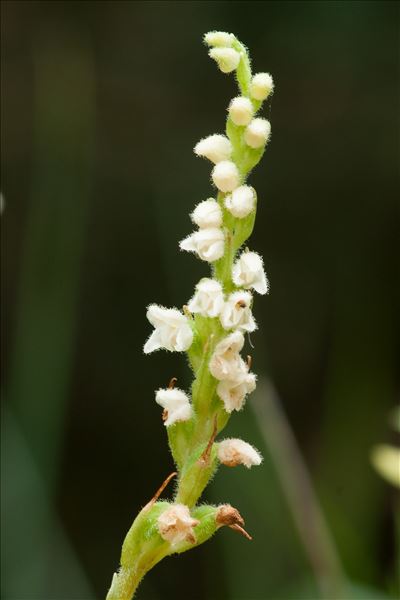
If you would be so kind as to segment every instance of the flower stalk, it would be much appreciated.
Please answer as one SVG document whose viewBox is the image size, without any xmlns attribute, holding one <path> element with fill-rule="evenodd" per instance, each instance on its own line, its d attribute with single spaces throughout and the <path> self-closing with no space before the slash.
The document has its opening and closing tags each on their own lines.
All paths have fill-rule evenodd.
<svg viewBox="0 0 400 600">
<path fill-rule="evenodd" d="M 156 391 L 156 401 L 163 409 L 162 417 L 167 430 L 169 446 L 177 469 L 177 485 L 173 502 L 157 500 L 173 474 L 167 479 L 150 502 L 140 511 L 126 537 L 122 549 L 120 570 L 114 575 L 106 600 L 131 600 L 143 576 L 158 562 L 168 555 L 184 552 L 206 541 L 222 526 L 227 526 L 251 539 L 244 527 L 244 522 L 238 511 L 229 505 L 197 505 L 203 491 L 221 464 L 231 467 L 242 464 L 248 468 L 261 463 L 262 458 L 258 451 L 245 441 L 234 439 L 218 440 L 232 413 L 243 408 L 247 395 L 256 388 L 256 376 L 250 372 L 251 358 L 245 361 L 240 354 L 245 341 L 244 334 L 255 330 L 257 325 L 252 314 L 253 290 L 263 295 L 269 291 L 261 257 L 256 252 L 239 251 L 252 232 L 256 216 L 257 194 L 246 182 L 249 173 L 261 159 L 270 136 L 270 123 L 256 114 L 273 90 L 272 77 L 266 73 L 252 74 L 247 50 L 233 34 L 222 32 L 211 32 L 205 35 L 205 43 L 210 47 L 209 54 L 223 73 L 235 72 L 240 94 L 229 103 L 225 134 L 215 134 L 201 140 L 194 148 L 195 154 L 214 163 L 211 178 L 217 190 L 216 198 L 209 198 L 199 203 L 191 214 L 191 219 L 198 229 L 180 242 L 180 249 L 193 253 L 211 266 L 211 277 L 203 278 L 196 286 L 194 295 L 181 310 L 150 305 L 146 316 L 155 329 L 143 347 L 146 354 L 162 348 L 172 351 L 186 352 L 194 375 L 190 394 L 176 387 L 174 377 L 166 389 Z"/>
</svg>

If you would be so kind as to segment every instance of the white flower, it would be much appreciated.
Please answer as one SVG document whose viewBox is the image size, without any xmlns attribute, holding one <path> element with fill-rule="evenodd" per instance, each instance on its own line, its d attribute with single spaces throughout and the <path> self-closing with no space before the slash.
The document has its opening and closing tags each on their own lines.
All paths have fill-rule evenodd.
<svg viewBox="0 0 400 600">
<path fill-rule="evenodd" d="M 220 313 L 224 305 L 224 297 L 221 284 L 217 281 L 209 278 L 202 278 L 196 286 L 196 293 L 190 301 L 188 305 L 189 312 L 198 313 L 205 317 L 217 317 Z"/>
<path fill-rule="evenodd" d="M 239 172 L 236 166 L 233 162 L 229 161 L 224 161 L 217 163 L 212 172 L 212 179 L 217 188 L 224 193 L 233 191 L 239 184 L 240 178 Z"/>
<path fill-rule="evenodd" d="M 177 422 L 190 420 L 192 413 L 192 408 L 187 395 L 181 390 L 177 388 L 169 388 L 165 389 L 159 389 L 156 393 L 156 402 L 164 408 L 164 425 L 167 427 Z"/>
<path fill-rule="evenodd" d="M 195 543 L 196 539 L 194 533 L 193 528 L 201 522 L 191 517 L 189 508 L 183 504 L 174 504 L 169 507 L 158 517 L 157 522 L 158 529 L 161 536 L 166 541 L 170 542 L 171 546 L 175 546 L 182 542 L 189 541 L 187 542 Z"/>
<path fill-rule="evenodd" d="M 209 262 L 213 262 L 221 258 L 224 253 L 224 234 L 222 230 L 218 228 L 213 228 L 200 229 L 199 231 L 193 233 L 180 242 L 180 249 L 197 253 L 202 260 Z"/>
<path fill-rule="evenodd" d="M 219 204 L 212 197 L 206 200 L 199 203 L 195 208 L 191 216 L 192 221 L 200 228 L 219 228 L 222 224 L 222 210 Z"/>
<path fill-rule="evenodd" d="M 229 73 L 233 71 L 238 67 L 240 60 L 240 55 L 237 51 L 232 48 L 226 47 L 213 47 L 209 52 L 209 56 L 216 61 L 219 68 L 223 73 Z"/>
<path fill-rule="evenodd" d="M 235 37 L 232 33 L 230 33 L 219 31 L 212 31 L 205 34 L 204 39 L 205 43 L 210 46 L 218 46 L 229 47 L 233 44 Z"/>
<path fill-rule="evenodd" d="M 268 120 L 261 118 L 257 118 L 252 120 L 250 124 L 247 127 L 244 133 L 244 138 L 247 145 L 255 149 L 262 147 L 267 141 L 270 135 L 271 130 L 271 126 Z"/>
<path fill-rule="evenodd" d="M 231 214 L 237 218 L 244 218 L 254 210 L 255 206 L 255 189 L 246 185 L 242 185 L 234 190 L 231 195 L 226 196 L 225 201 L 225 206 L 231 213 Z"/>
<path fill-rule="evenodd" d="M 258 73 L 253 76 L 250 87 L 250 92 L 252 97 L 257 100 L 263 100 L 267 98 L 273 90 L 274 86 L 272 76 L 268 73 Z"/>
<path fill-rule="evenodd" d="M 241 374 L 234 379 L 230 380 L 229 379 L 220 381 L 217 387 L 217 393 L 222 400 L 226 411 L 230 413 L 234 410 L 239 411 L 243 406 L 246 395 L 252 392 L 256 386 L 256 378 L 254 374 L 246 372 L 248 371 L 243 362 L 243 367 L 241 370 Z"/>
<path fill-rule="evenodd" d="M 234 379 L 238 377 L 242 374 L 245 365 L 239 354 L 244 344 L 244 339 L 243 335 L 240 331 L 236 331 L 226 337 L 218 343 L 210 360 L 209 368 L 212 375 L 219 380 Z"/>
<path fill-rule="evenodd" d="M 234 124 L 238 126 L 244 126 L 249 124 L 253 116 L 254 111 L 252 101 L 244 96 L 240 96 L 233 99 L 230 104 L 228 109 L 229 115 Z"/>
<path fill-rule="evenodd" d="M 214 134 L 199 141 L 195 146 L 194 151 L 197 156 L 209 159 L 211 162 L 216 163 L 230 159 L 232 152 L 232 146 L 230 141 L 226 136 L 219 134 Z"/>
<path fill-rule="evenodd" d="M 144 346 L 144 353 L 148 354 L 158 349 L 163 348 L 172 351 L 185 351 L 191 346 L 193 339 L 193 332 L 186 316 L 176 309 L 169 309 L 154 304 L 149 306 L 147 313 L 147 317 L 150 322 L 155 328 L 154 332 L 150 336 Z"/>
<path fill-rule="evenodd" d="M 262 461 L 262 457 L 256 449 L 248 443 L 240 439 L 232 439 L 226 439 L 218 444 L 218 458 L 221 463 L 227 466 L 232 467 L 242 464 L 249 468 L 254 465 L 260 465 Z"/>
<path fill-rule="evenodd" d="M 251 332 L 255 330 L 257 326 L 252 314 L 250 306 L 251 306 L 252 297 L 249 292 L 241 291 L 231 293 L 230 295 L 225 303 L 220 316 L 221 323 L 224 329 L 236 329 L 243 331 Z"/>
<path fill-rule="evenodd" d="M 260 294 L 266 294 L 269 290 L 269 284 L 266 275 L 264 271 L 262 258 L 255 252 L 244 251 L 235 263 L 232 269 L 232 279 L 234 284 L 239 287 L 243 287 L 247 289 L 252 288 Z"/>
</svg>

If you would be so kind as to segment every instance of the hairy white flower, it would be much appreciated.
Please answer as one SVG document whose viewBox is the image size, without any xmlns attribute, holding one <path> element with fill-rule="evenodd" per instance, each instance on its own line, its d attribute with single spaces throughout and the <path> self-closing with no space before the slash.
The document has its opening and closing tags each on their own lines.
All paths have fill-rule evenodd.
<svg viewBox="0 0 400 600">
<path fill-rule="evenodd" d="M 190 420 L 192 413 L 192 408 L 188 397 L 185 392 L 177 388 L 169 388 L 165 389 L 159 389 L 156 393 L 156 402 L 165 409 L 163 414 L 164 424 L 167 427 L 177 422 Z"/>
<path fill-rule="evenodd" d="M 192 221 L 200 228 L 219 228 L 222 224 L 222 210 L 216 199 L 210 198 L 199 203 L 195 208 L 191 216 Z"/>
<path fill-rule="evenodd" d="M 247 367 L 245 367 L 244 362 L 239 375 L 237 375 L 235 379 L 230 380 L 230 379 L 220 381 L 217 387 L 217 393 L 224 403 L 225 410 L 230 413 L 234 410 L 239 411 L 243 406 L 246 395 L 254 391 L 256 384 L 256 376 L 252 373 L 247 373 Z"/>
<path fill-rule="evenodd" d="M 245 364 L 239 353 L 244 344 L 244 339 L 243 335 L 240 331 L 236 331 L 226 337 L 218 343 L 210 360 L 209 367 L 211 374 L 218 380 L 234 379 L 240 377 L 245 367 Z"/>
<path fill-rule="evenodd" d="M 180 242 L 180 249 L 197 253 L 200 258 L 201 259 L 208 262 L 213 262 L 221 258 L 224 253 L 224 234 L 222 230 L 218 228 L 213 228 L 209 228 L 201 229 L 193 233 Z"/>
<path fill-rule="evenodd" d="M 221 463 L 227 466 L 232 467 L 242 464 L 249 468 L 254 465 L 260 465 L 262 461 L 262 457 L 256 449 L 248 443 L 240 439 L 231 438 L 224 440 L 218 444 L 218 458 Z"/>
<path fill-rule="evenodd" d="M 146 317 L 155 328 L 144 346 L 144 353 L 148 354 L 158 349 L 163 348 L 172 351 L 185 351 L 191 346 L 193 339 L 193 332 L 186 316 L 176 309 L 171 309 L 152 304 L 148 308 Z"/>
<path fill-rule="evenodd" d="M 198 313 L 205 317 L 217 317 L 220 313 L 224 305 L 224 297 L 221 284 L 216 280 L 208 278 L 202 278 L 196 286 L 196 292 L 192 299 L 189 301 L 188 308 L 192 313 Z"/>
<path fill-rule="evenodd" d="M 205 43 L 210 46 L 218 46 L 229 47 L 233 44 L 235 37 L 232 33 L 229 33 L 221 31 L 212 31 L 205 34 L 204 39 Z"/>
<path fill-rule="evenodd" d="M 232 151 L 232 146 L 230 140 L 225 135 L 219 134 L 213 134 L 199 141 L 194 148 L 194 151 L 197 156 L 206 158 L 214 163 L 218 163 L 222 161 L 227 160 L 231 157 Z"/>
<path fill-rule="evenodd" d="M 212 172 L 212 179 L 217 188 L 224 193 L 233 191 L 239 184 L 240 180 L 239 172 L 234 162 L 228 161 L 223 161 L 216 164 Z"/>
<path fill-rule="evenodd" d="M 270 95 L 273 90 L 274 86 L 272 76 L 268 73 L 258 73 L 253 76 L 250 87 L 250 92 L 252 97 L 257 100 L 264 100 Z"/>
<path fill-rule="evenodd" d="M 184 541 L 195 543 L 196 539 L 194 533 L 193 528 L 201 522 L 191 517 L 189 508 L 183 504 L 174 504 L 169 507 L 158 517 L 157 522 L 158 529 L 161 536 L 166 541 L 170 542 L 171 546 L 175 546 Z"/>
<path fill-rule="evenodd" d="M 225 206 L 231 213 L 231 214 L 237 218 L 243 218 L 249 215 L 255 208 L 255 189 L 246 185 L 242 185 L 233 190 L 232 194 L 225 196 Z"/>
<path fill-rule="evenodd" d="M 233 329 L 250 332 L 254 331 L 257 327 L 251 311 L 251 307 L 252 297 L 250 293 L 245 291 L 232 292 L 225 303 L 220 316 L 220 320 L 223 327 L 228 330 Z"/>
<path fill-rule="evenodd" d="M 260 294 L 266 294 L 269 290 L 269 285 L 263 266 L 263 262 L 261 256 L 255 252 L 244 251 L 233 265 L 232 272 L 232 280 L 235 285 L 239 287 L 243 287 L 247 289 L 252 288 Z"/>
<path fill-rule="evenodd" d="M 252 103 L 250 99 L 242 96 L 232 99 L 228 109 L 229 115 L 234 124 L 238 126 L 244 126 L 249 124 L 253 116 L 254 111 Z"/>
<path fill-rule="evenodd" d="M 247 127 L 244 133 L 244 138 L 247 145 L 255 149 L 259 148 L 265 145 L 270 135 L 271 130 L 271 126 L 268 120 L 261 118 L 253 119 Z"/>
<path fill-rule="evenodd" d="M 224 73 L 229 73 L 235 70 L 238 66 L 241 58 L 239 52 L 229 47 L 213 47 L 209 52 L 210 57 L 215 60 L 220 70 Z"/>
</svg>

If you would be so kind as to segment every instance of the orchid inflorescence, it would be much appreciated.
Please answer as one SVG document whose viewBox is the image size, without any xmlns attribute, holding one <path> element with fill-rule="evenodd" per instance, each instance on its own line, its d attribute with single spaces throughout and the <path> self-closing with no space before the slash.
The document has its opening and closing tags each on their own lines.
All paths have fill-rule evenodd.
<svg viewBox="0 0 400 600">
<path fill-rule="evenodd" d="M 243 527 L 244 523 L 238 511 L 228 504 L 217 506 L 196 503 L 220 464 L 232 467 L 241 464 L 249 468 L 262 462 L 259 451 L 240 439 L 215 440 L 226 425 L 232 412 L 242 410 L 247 396 L 256 388 L 256 375 L 250 371 L 252 358 L 243 359 L 240 354 L 245 342 L 244 334 L 253 332 L 257 327 L 252 311 L 253 293 L 267 294 L 269 286 L 260 255 L 247 249 L 240 250 L 253 230 L 257 200 L 255 189 L 246 184 L 247 176 L 263 155 L 271 130 L 269 121 L 256 115 L 263 103 L 273 92 L 273 78 L 267 73 L 258 73 L 252 76 L 247 50 L 233 34 L 213 31 L 205 35 L 205 43 L 210 47 L 209 54 L 224 74 L 235 71 L 240 93 L 229 104 L 225 135 L 215 134 L 202 139 L 194 148 L 194 153 L 215 163 L 210 177 L 218 191 L 216 196 L 200 202 L 189 216 L 197 229 L 180 243 L 180 249 L 194 253 L 211 265 L 211 276 L 198 281 L 193 296 L 181 310 L 153 305 L 148 306 L 147 317 L 154 329 L 144 346 L 145 354 L 161 349 L 187 353 L 195 377 L 189 394 L 175 386 L 177 380 L 173 377 L 170 384 L 156 392 L 156 401 L 163 409 L 162 415 L 177 473 L 173 473 L 136 518 L 123 543 L 120 570 L 114 574 L 107 600 L 127 600 L 131 598 L 144 574 L 165 556 L 185 551 L 206 541 L 222 526 L 228 526 L 251 539 Z M 174 475 L 178 475 L 176 493 L 173 502 L 157 500 L 167 483 Z"/>
</svg>

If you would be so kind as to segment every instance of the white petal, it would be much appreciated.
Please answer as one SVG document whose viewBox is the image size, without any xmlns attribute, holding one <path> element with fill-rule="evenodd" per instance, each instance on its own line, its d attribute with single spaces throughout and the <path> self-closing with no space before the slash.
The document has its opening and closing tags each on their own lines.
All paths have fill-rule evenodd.
<svg viewBox="0 0 400 600">
<path fill-rule="evenodd" d="M 255 448 L 243 440 L 230 438 L 232 439 L 226 439 L 218 444 L 218 457 L 221 463 L 233 467 L 242 464 L 249 468 L 254 465 L 260 465 L 262 461 L 262 456 Z"/>
<path fill-rule="evenodd" d="M 197 156 L 203 157 L 209 159 L 211 162 L 216 163 L 227 160 L 231 157 L 232 151 L 232 146 L 230 140 L 224 135 L 218 134 L 214 134 L 201 140 L 195 145 L 194 151 Z"/>
</svg>

